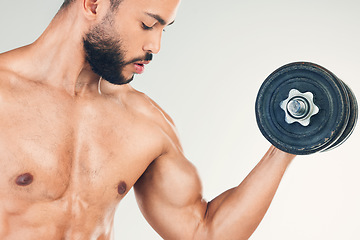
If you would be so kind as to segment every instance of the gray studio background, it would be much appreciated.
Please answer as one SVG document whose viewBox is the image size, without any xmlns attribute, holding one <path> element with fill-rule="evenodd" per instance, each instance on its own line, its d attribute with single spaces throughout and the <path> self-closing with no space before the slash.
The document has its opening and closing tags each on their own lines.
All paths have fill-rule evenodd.
<svg viewBox="0 0 360 240">
<path fill-rule="evenodd" d="M 136 78 L 132 85 L 150 96 L 171 115 L 177 125 L 186 155 L 196 166 L 203 181 L 204 196 L 210 200 L 227 189 L 235 186 L 241 182 L 256 164 L 269 147 L 269 143 L 263 138 L 255 123 L 254 104 L 258 89 L 264 79 L 276 68 L 293 61 L 311 61 L 328 68 L 349 85 L 360 99 L 359 71 L 360 67 L 360 0 L 305 0 L 301 1 L 287 0 L 224 0 L 220 1 L 198 0 L 183 0 L 175 24 L 164 33 L 161 52 L 156 56 L 143 75 Z M 316 240 L 320 239 L 335 240 L 342 239 L 351 240 L 360 239 L 360 173 L 359 150 L 360 128 L 357 128 L 349 140 L 339 148 L 327 153 L 297 157 L 288 170 L 281 184 L 269 211 L 251 239 L 256 240 L 270 239 L 283 240 Z M 2 12 L 0 16 L 0 53 L 30 43 L 36 39 L 48 24 L 61 4 L 63 0 L 15 0 L 9 1 L 1 0 Z M 137 208 L 132 190 L 119 205 L 115 221 L 115 240 L 147 239 L 152 240 L 161 239 L 148 225 Z"/>
</svg>

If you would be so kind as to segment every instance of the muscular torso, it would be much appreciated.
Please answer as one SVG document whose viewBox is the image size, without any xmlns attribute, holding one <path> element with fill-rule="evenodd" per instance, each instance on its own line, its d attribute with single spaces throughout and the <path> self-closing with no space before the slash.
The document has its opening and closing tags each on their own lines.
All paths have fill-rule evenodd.
<svg viewBox="0 0 360 240">
<path fill-rule="evenodd" d="M 1 169 L 0 188 L 0 239 L 50 239 L 54 240 L 71 239 L 111 239 L 113 218 L 116 206 L 144 172 L 152 161 L 164 153 L 169 141 L 161 123 L 166 121 L 160 112 L 143 95 L 132 90 L 126 91 L 123 97 L 109 97 L 98 94 L 95 89 L 85 91 L 77 96 L 70 96 L 64 92 L 47 85 L 19 78 L 11 74 L 1 73 L 0 86 L 0 162 Z"/>
</svg>

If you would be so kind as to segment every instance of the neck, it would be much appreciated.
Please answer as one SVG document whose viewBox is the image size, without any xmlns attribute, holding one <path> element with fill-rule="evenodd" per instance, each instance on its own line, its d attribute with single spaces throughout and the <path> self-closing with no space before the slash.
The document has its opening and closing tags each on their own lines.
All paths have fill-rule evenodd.
<svg viewBox="0 0 360 240">
<path fill-rule="evenodd" d="M 71 95 L 75 95 L 87 88 L 96 86 L 100 77 L 93 73 L 89 65 L 85 60 L 85 53 L 83 47 L 83 36 L 88 29 L 85 22 L 81 17 L 76 7 L 71 7 L 65 10 L 61 10 L 54 18 L 42 35 L 32 44 L 20 49 L 23 59 L 28 62 L 21 66 L 30 66 L 26 74 L 27 78 L 57 87 L 63 89 Z"/>
</svg>

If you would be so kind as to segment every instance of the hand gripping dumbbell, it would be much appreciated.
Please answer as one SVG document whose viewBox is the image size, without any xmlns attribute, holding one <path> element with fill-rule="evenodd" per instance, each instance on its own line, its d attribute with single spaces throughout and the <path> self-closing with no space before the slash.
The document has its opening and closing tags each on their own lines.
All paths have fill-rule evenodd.
<svg viewBox="0 0 360 240">
<path fill-rule="evenodd" d="M 353 131 L 357 122 L 358 114 L 358 105 L 354 94 L 348 86 L 327 69 L 313 63 L 305 62 L 297 62 L 285 65 L 276 70 L 268 76 L 261 86 L 257 96 L 255 109 L 257 123 L 261 132 L 268 141 L 277 148 L 283 151 L 297 155 L 303 155 L 326 151 L 333 149 L 346 141 Z"/>
</svg>

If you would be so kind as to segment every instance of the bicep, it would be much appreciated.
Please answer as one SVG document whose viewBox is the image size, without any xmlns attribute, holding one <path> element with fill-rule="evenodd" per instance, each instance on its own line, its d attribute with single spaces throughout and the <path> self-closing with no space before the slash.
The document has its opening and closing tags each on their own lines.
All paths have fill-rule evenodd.
<svg viewBox="0 0 360 240">
<path fill-rule="evenodd" d="M 194 166 L 179 152 L 175 154 L 165 154 L 154 161 L 135 185 L 135 194 L 140 208 L 143 214 L 152 227 L 165 239 L 178 239 L 181 235 L 181 239 L 192 239 L 197 228 L 203 220 L 206 210 L 207 204 L 202 198 L 202 189 L 200 179 Z"/>
</svg>

